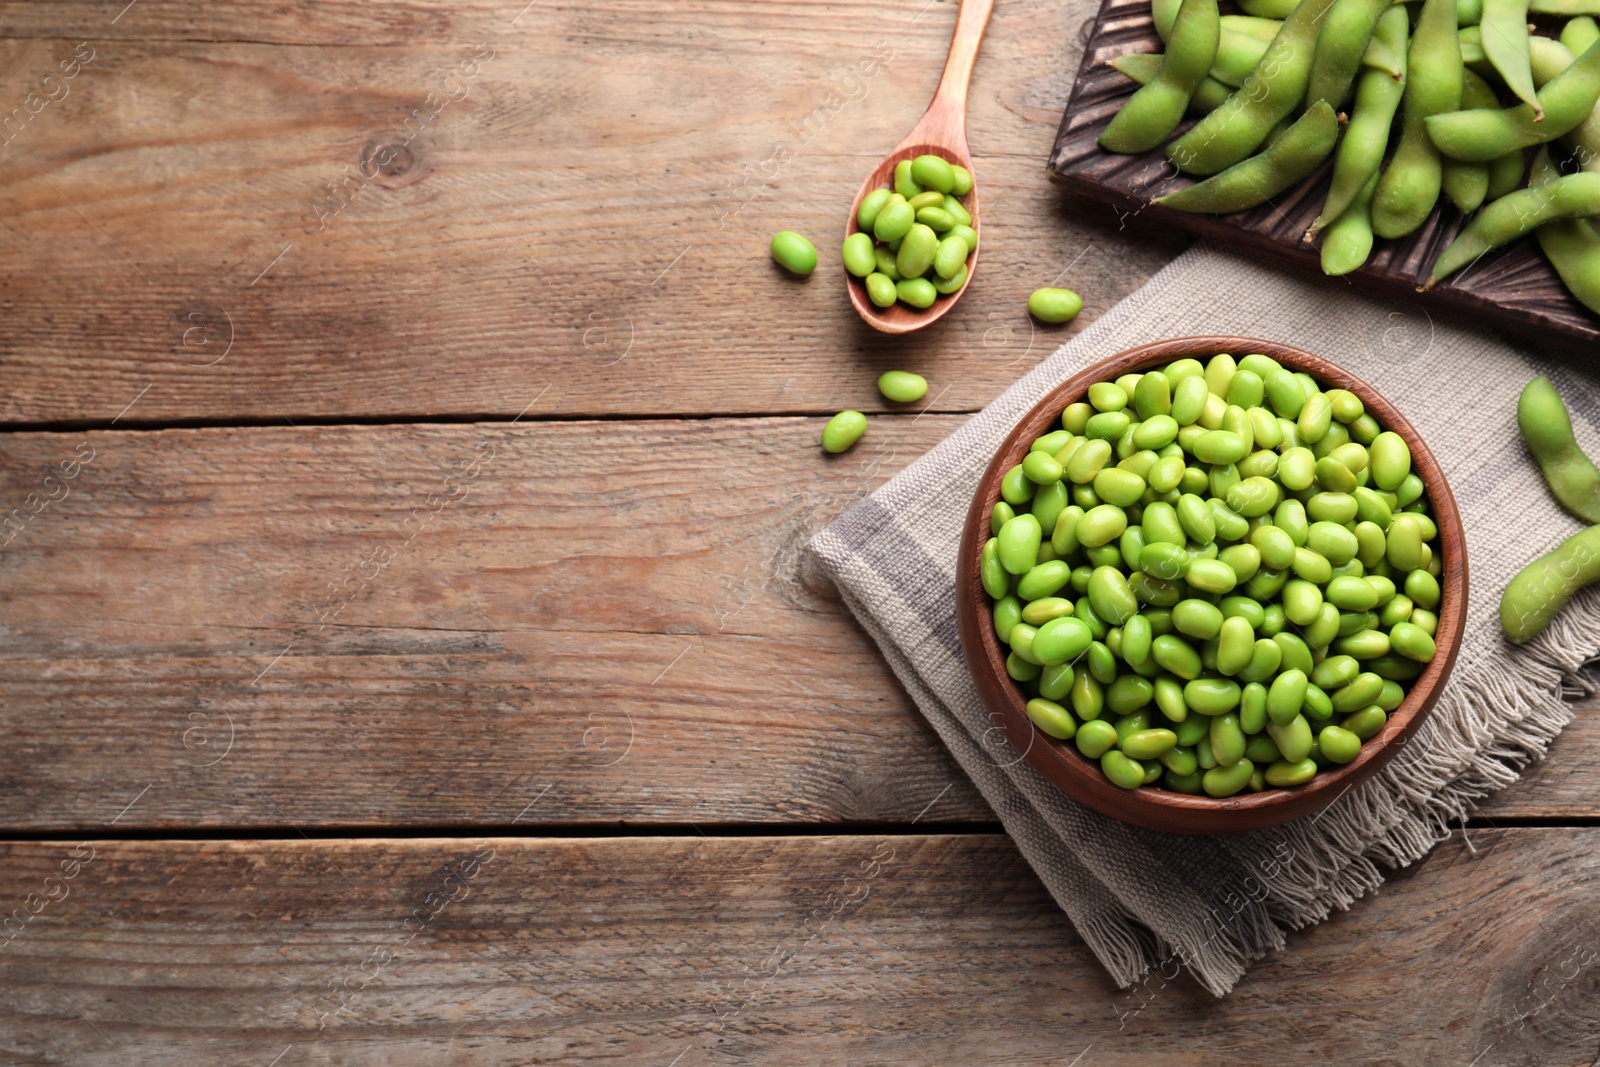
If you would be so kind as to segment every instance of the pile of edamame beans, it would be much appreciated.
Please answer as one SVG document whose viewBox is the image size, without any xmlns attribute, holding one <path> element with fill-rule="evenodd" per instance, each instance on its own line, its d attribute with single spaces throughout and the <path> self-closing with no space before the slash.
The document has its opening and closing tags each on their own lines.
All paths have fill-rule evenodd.
<svg viewBox="0 0 1600 1067">
<path fill-rule="evenodd" d="M 1156 201 L 1183 212 L 1231 213 L 1265 203 L 1312 175 L 1330 155 L 1334 161 L 1328 195 L 1305 240 L 1321 239 L 1321 267 L 1330 275 L 1344 275 L 1367 263 L 1376 237 L 1396 239 L 1416 231 L 1444 198 L 1472 220 L 1432 265 L 1430 286 L 1491 251 L 1532 232 L 1570 291 L 1586 306 L 1600 313 L 1600 187 L 1600 51 L 1599 0 L 1238 0 L 1246 14 L 1220 14 L 1217 0 L 1152 0 L 1153 20 L 1165 52 L 1118 57 L 1112 65 L 1142 84 L 1103 131 L 1099 144 L 1112 153 L 1144 153 L 1162 145 L 1173 166 L 1202 180 Z M 1541 19 L 1550 33 L 1529 31 L 1530 12 Z M 1173 139 L 1187 112 L 1201 117 Z M 1555 35 L 1554 15 L 1574 15 Z M 1524 150 L 1539 148 L 1530 168 Z"/>
<path fill-rule="evenodd" d="M 1323 768 L 1349 763 L 1380 729 L 1434 653 L 1441 566 L 1435 523 L 1404 439 L 1380 426 L 1356 395 L 1290 371 L 1267 356 L 1182 358 L 1162 368 L 1097 383 L 1004 475 L 980 565 L 997 635 L 1009 650 L 1005 670 L 1026 691 L 1028 717 L 1042 733 L 1073 745 L 1119 787 L 1153 786 L 1215 797 L 1305 784 Z"/>
<path fill-rule="evenodd" d="M 846 237 L 841 252 L 846 270 L 863 283 L 870 302 L 882 309 L 900 302 L 918 310 L 930 308 L 939 296 L 957 294 L 967 281 L 967 261 L 976 248 L 977 236 L 971 216 L 959 199 L 972 191 L 972 173 L 936 155 L 927 154 L 895 164 L 893 189 L 876 189 L 864 198 L 857 214 L 858 231 Z"/>
</svg>

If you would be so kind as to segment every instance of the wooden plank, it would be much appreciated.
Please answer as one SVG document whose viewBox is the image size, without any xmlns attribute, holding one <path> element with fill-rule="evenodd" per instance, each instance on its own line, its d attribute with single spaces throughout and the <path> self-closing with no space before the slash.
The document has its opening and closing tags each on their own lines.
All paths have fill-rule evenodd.
<svg viewBox="0 0 1600 1067">
<path fill-rule="evenodd" d="M 912 347 L 869 331 L 850 311 L 835 248 L 861 174 L 912 126 L 933 90 L 953 19 L 951 7 L 906 0 L 878 6 L 675 0 L 671 8 L 630 0 L 546 10 L 485 41 L 479 22 L 506 18 L 518 5 L 475 5 L 251 4 L 197 19 L 190 6 L 140 0 L 114 28 L 88 33 L 111 5 L 4 5 L 0 29 L 52 39 L 0 41 L 0 102 L 23 103 L 73 52 L 83 31 L 94 57 L 0 149 L 0 212 L 20 223 L 0 230 L 0 294 L 9 327 L 0 342 L 0 422 L 168 422 L 430 416 L 514 416 L 547 385 L 543 412 L 563 415 L 873 411 L 885 407 L 873 384 L 881 371 L 904 365 L 929 375 L 936 411 L 977 409 L 1076 329 L 1035 327 L 1024 311 L 1028 292 L 1058 279 L 1083 293 L 1086 323 L 1139 285 L 1188 241 L 1174 233 L 1129 242 L 1113 209 L 1066 203 L 1045 177 L 1044 161 L 1092 3 L 1021 0 L 996 12 L 975 74 L 969 126 L 985 200 L 983 265 L 956 313 Z M 770 233 L 790 227 L 812 235 L 825 265 L 806 282 L 781 276 L 766 254 Z M 310 46 L 272 8 L 308 28 Z M 289 44 L 228 41 L 244 33 Z"/>
<path fill-rule="evenodd" d="M 104 826 L 145 786 L 151 787 L 117 827 L 439 825 L 524 823 L 983 820 L 993 818 L 801 549 L 809 535 L 950 432 L 959 418 L 877 417 L 856 451 L 829 459 L 815 445 L 820 419 L 221 429 L 0 436 L 0 694 L 0 826 L 37 831 Z M 1583 711 L 1552 757 L 1488 809 L 1492 816 L 1596 816 L 1600 729 Z"/>
<path fill-rule="evenodd" d="M 1522 829 L 1475 834 L 1476 856 L 1455 839 L 1409 875 L 1310 932 L 1291 936 L 1288 953 L 1258 964 L 1232 996 L 1217 1001 L 1184 978 L 1117 991 L 1004 836 L 683 839 L 28 843 L 8 846 L 0 872 L 5 907 L 39 907 L 0 953 L 0 1045 L 14 1062 L 82 1065 L 224 1063 L 541 1063 L 630 1065 L 935 1063 L 1050 1064 L 1334 1063 L 1591 1064 L 1600 1045 L 1600 914 L 1591 888 L 1600 870 L 1600 830 Z"/>
<path fill-rule="evenodd" d="M 151 790 L 117 827 L 511 823 L 805 821 L 993 818 L 801 550 L 809 535 L 951 431 L 957 417 L 879 418 L 855 451 L 832 459 L 818 449 L 819 419 L 189 430 L 0 436 L 0 497 L 16 533 L 0 551 L 0 731 L 0 825 L 41 830 L 105 825 L 144 786 Z"/>
</svg>

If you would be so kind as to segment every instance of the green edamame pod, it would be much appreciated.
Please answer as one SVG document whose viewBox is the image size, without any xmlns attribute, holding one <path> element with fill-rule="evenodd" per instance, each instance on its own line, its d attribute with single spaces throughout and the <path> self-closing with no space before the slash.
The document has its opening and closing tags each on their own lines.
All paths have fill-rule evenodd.
<svg viewBox="0 0 1600 1067">
<path fill-rule="evenodd" d="M 1484 0 L 1481 27 L 1484 53 L 1507 87 L 1521 100 L 1533 107 L 1541 120 L 1544 112 L 1536 99 L 1529 57 L 1528 0 Z M 1470 104 L 1475 107 L 1484 105 Z"/>
<path fill-rule="evenodd" d="M 1488 251 L 1508 243 L 1531 232 L 1537 227 L 1552 220 L 1588 217 L 1600 214 L 1600 173 L 1579 172 L 1505 196 L 1484 208 L 1439 256 L 1432 270 L 1432 280 L 1437 281 L 1474 261 Z M 1600 99 L 1600 68 L 1596 68 L 1596 94 Z"/>
<path fill-rule="evenodd" d="M 1364 187 L 1324 233 L 1320 253 L 1320 263 L 1324 273 L 1330 276 L 1342 276 L 1362 267 L 1370 256 L 1374 239 L 1371 216 L 1371 205 L 1379 180 L 1379 174 L 1375 169 Z"/>
<path fill-rule="evenodd" d="M 1224 214 L 1259 205 L 1308 176 L 1334 148 L 1338 134 L 1338 122 L 1332 108 L 1324 101 L 1319 101 L 1305 112 L 1289 129 L 1261 154 L 1237 163 L 1191 187 L 1157 199 L 1158 203 L 1179 210 Z M 1325 0 L 1303 0 L 1308 4 L 1320 4 Z"/>
<path fill-rule="evenodd" d="M 1600 315 L 1600 236 L 1590 220 L 1575 219 L 1548 223 L 1535 230 L 1540 246 L 1573 296 Z M 1557 172 L 1546 151 L 1542 149 L 1530 175 L 1530 186 L 1542 186 L 1556 178 Z"/>
<path fill-rule="evenodd" d="M 1365 53 L 1373 37 L 1381 17 L 1389 7 L 1389 0 L 1335 0 L 1319 32 L 1305 100 L 1310 104 L 1323 99 L 1336 109 L 1344 103 Z"/>
<path fill-rule="evenodd" d="M 1600 523 L 1600 471 L 1576 443 L 1567 409 L 1547 377 L 1541 376 L 1530 381 L 1520 396 L 1517 411 L 1518 425 L 1524 439 L 1539 464 L 1553 495 L 1573 515 L 1590 523 Z"/>
<path fill-rule="evenodd" d="M 1534 637 L 1544 629 L 1575 592 L 1600 579 L 1600 526 L 1593 526 L 1568 539 L 1556 549 L 1526 566 L 1510 582 L 1503 593 L 1500 608 L 1501 625 L 1507 637 L 1513 642 L 1522 643 Z"/>
<path fill-rule="evenodd" d="M 1600 47 L 1592 46 L 1569 67 L 1544 85 L 1536 95 L 1537 105 L 1543 108 L 1542 118 L 1535 119 L 1535 105 L 1522 104 L 1506 109 L 1446 110 L 1429 113 L 1426 119 L 1427 134 L 1439 151 L 1454 158 L 1485 163 L 1512 151 L 1553 140 L 1577 128 L 1590 114 L 1600 96 Z"/>
<path fill-rule="evenodd" d="M 1442 191 L 1463 214 L 1470 214 L 1482 205 L 1488 193 L 1490 174 L 1489 164 L 1463 161 L 1444 156 L 1442 163 Z M 1492 88 L 1477 74 L 1470 69 L 1464 71 L 1462 108 L 1498 108 L 1499 101 Z"/>
<path fill-rule="evenodd" d="M 1261 146 L 1268 135 L 1303 99 L 1312 64 L 1317 35 L 1334 0 L 1300 0 L 1256 67 L 1224 106 L 1211 113 L 1168 147 L 1167 156 L 1184 172 L 1212 176 L 1246 159 Z"/>
<path fill-rule="evenodd" d="M 1162 55 L 1158 53 L 1132 53 L 1113 58 L 1108 64 L 1140 85 L 1145 85 L 1152 81 L 1160 70 Z M 1199 114 L 1206 114 L 1222 105 L 1233 91 L 1231 87 L 1220 82 L 1208 75 L 1200 80 L 1189 101 L 1189 110 Z"/>
<path fill-rule="evenodd" d="M 1442 167 L 1439 150 L 1431 139 L 1428 118 L 1459 109 L 1464 80 L 1454 0 L 1425 0 L 1408 53 L 1407 81 L 1403 96 L 1401 140 L 1375 191 L 1372 212 L 1374 233 L 1391 240 L 1409 234 L 1421 225 L 1436 204 L 1441 187 Z M 1503 152 L 1493 152 L 1484 159 L 1491 159 Z"/>
</svg>

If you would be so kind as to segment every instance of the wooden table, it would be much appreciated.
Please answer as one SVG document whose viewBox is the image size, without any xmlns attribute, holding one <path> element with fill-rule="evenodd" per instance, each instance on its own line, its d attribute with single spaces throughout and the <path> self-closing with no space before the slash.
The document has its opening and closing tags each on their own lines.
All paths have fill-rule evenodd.
<svg viewBox="0 0 1600 1067">
<path fill-rule="evenodd" d="M 886 342 L 852 319 L 833 261 L 844 209 L 862 172 L 915 121 L 934 84 L 955 10 L 949 0 L 842 4 L 708 0 L 254 0 L 205 6 L 166 0 L 1 1 L 4 229 L 0 229 L 0 541 L 0 824 L 0 1061 L 9 1064 L 1085 1064 L 1134 1063 L 1591 1064 L 1600 1048 L 1599 729 L 1588 706 L 1535 769 L 1417 867 L 1260 965 L 1222 1002 L 1171 975 L 1119 992 L 1098 966 L 801 549 L 810 534 L 947 434 L 1074 330 L 1031 326 L 1024 294 L 1058 277 L 1084 295 L 1088 323 L 1181 250 L 1183 241 L 1052 191 L 1043 170 L 1092 2 L 1008 0 L 997 9 L 974 80 L 971 122 L 986 219 L 983 270 L 959 309 L 930 336 Z M 764 249 L 780 227 L 812 234 L 826 263 L 808 282 L 779 276 Z M 872 414 L 863 445 L 834 460 L 815 447 L 823 416 L 846 406 Z M 891 366 L 920 370 L 934 384 L 917 410 L 887 412 L 872 383 Z"/>
</svg>

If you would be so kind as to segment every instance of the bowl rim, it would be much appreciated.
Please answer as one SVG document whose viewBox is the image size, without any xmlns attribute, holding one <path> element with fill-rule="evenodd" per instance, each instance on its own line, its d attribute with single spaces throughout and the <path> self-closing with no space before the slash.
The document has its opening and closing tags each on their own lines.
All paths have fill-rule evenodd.
<svg viewBox="0 0 1600 1067">
<path fill-rule="evenodd" d="M 1439 463 L 1411 423 L 1373 387 L 1333 361 L 1284 343 L 1256 338 L 1208 335 L 1167 339 L 1135 346 L 1081 368 L 1047 393 L 1016 421 L 984 472 L 973 495 L 960 539 L 956 587 L 957 617 L 964 657 L 993 724 L 1004 734 L 1011 749 L 1067 795 L 1103 813 L 1146 828 L 1188 834 L 1240 832 L 1275 825 L 1320 809 L 1376 772 L 1403 748 L 1432 710 L 1460 652 L 1468 598 L 1468 575 L 1464 535 L 1458 509 Z M 1004 653 L 988 617 L 989 599 L 981 584 L 979 560 L 1003 473 L 1020 461 L 1033 441 L 1055 425 L 1066 405 L 1083 399 L 1089 385 L 1186 357 L 1203 360 L 1221 353 L 1260 353 L 1314 377 L 1326 388 L 1343 388 L 1355 393 L 1384 429 L 1399 433 L 1411 450 L 1413 469 L 1423 480 L 1438 530 L 1441 564 L 1436 653 L 1377 735 L 1363 744 L 1355 761 L 1321 773 L 1305 785 L 1219 799 L 1150 788 L 1120 789 L 1104 777 L 1097 764 L 1078 753 L 1072 744 L 1043 735 L 1025 714 L 1025 695 L 1004 670 Z"/>
</svg>

